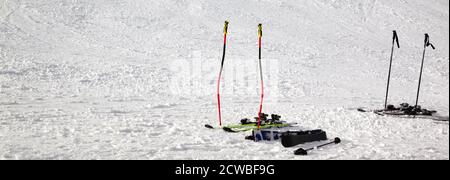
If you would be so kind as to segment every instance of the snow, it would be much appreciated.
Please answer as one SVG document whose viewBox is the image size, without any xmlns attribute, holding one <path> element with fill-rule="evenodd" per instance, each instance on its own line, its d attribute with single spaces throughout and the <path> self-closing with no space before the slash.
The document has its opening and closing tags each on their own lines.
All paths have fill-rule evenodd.
<svg viewBox="0 0 450 180">
<path fill-rule="evenodd" d="M 22 0 L 0 0 L 0 159 L 416 159 L 449 159 L 449 122 L 435 122 L 431 120 L 384 117 L 355 111 L 356 107 L 379 108 L 383 106 L 392 35 L 392 30 L 398 30 L 401 49 L 395 49 L 389 100 L 391 104 L 414 103 L 422 53 L 424 33 L 429 33 L 436 50 L 427 49 L 419 103 L 424 107 L 438 110 L 441 115 L 449 116 L 449 1 L 445 0 L 372 0 L 362 1 L 340 0 L 317 0 L 299 1 L 289 0 L 213 1 L 155 0 L 151 1 L 99 0 L 54 0 L 44 1 Z M 302 129 L 323 128 L 330 138 L 339 137 L 343 140 L 340 145 L 322 147 L 306 156 L 294 156 L 293 151 L 299 147 L 307 147 L 313 144 L 284 149 L 279 142 L 254 143 L 243 139 L 246 133 L 229 134 L 204 128 L 205 123 L 217 125 L 216 79 L 222 54 L 223 20 L 230 20 L 222 92 L 222 114 L 225 123 L 238 123 L 240 118 L 256 116 L 259 106 L 257 59 L 257 23 L 263 23 L 263 65 L 267 76 L 264 112 L 280 114 L 286 121 L 299 123 Z"/>
</svg>

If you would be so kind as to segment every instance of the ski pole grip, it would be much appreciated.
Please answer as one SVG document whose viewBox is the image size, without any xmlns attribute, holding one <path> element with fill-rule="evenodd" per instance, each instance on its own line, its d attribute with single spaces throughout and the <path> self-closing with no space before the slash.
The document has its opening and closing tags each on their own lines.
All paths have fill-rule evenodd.
<svg viewBox="0 0 450 180">
<path fill-rule="evenodd" d="M 433 50 L 435 49 L 434 45 L 429 42 L 429 36 L 426 32 L 425 37 L 425 39 L 424 44 L 425 42 L 425 47 L 431 46 Z"/>
<path fill-rule="evenodd" d="M 258 36 L 261 37 L 262 37 L 262 24 L 260 24 L 262 23 L 258 24 Z"/>
<path fill-rule="evenodd" d="M 225 20 L 224 27 L 224 34 L 227 34 L 228 24 L 230 22 L 226 21 Z"/>
<path fill-rule="evenodd" d="M 398 36 L 395 30 L 393 32 L 393 42 L 395 39 L 396 44 L 397 42 L 397 47 L 400 48 L 399 43 Z"/>
</svg>

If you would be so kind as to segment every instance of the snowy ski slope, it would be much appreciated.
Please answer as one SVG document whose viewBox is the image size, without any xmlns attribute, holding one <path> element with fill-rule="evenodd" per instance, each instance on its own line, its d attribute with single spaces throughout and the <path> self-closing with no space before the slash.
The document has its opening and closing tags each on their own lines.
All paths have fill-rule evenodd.
<svg viewBox="0 0 450 180">
<path fill-rule="evenodd" d="M 309 0 L 305 1 L 287 0 L 210 1 L 202 0 L 44 0 L 0 0 L 0 159 L 321 159 L 449 159 L 449 122 L 435 122 L 431 120 L 384 117 L 355 111 L 356 107 L 383 108 L 392 34 L 392 30 L 398 30 L 401 48 L 394 51 L 389 102 L 395 105 L 404 102 L 414 103 L 422 53 L 424 33 L 429 33 L 436 50 L 427 49 L 420 100 L 422 107 L 438 110 L 442 115 L 449 115 L 449 0 Z M 259 101 L 257 74 L 257 23 L 263 23 L 263 66 L 268 74 L 264 112 L 280 114 L 284 120 L 299 123 L 301 129 L 323 128 L 330 138 L 337 136 L 342 139 L 341 144 L 322 148 L 303 157 L 293 155 L 294 148 L 283 148 L 279 142 L 254 143 L 243 139 L 246 133 L 229 134 L 204 128 L 204 123 L 217 124 L 216 80 L 222 53 L 223 20 L 229 20 L 227 51 L 224 72 L 229 74 L 222 89 L 222 116 L 225 123 L 238 123 L 242 117 L 253 117 L 257 114 Z M 232 80 L 233 73 L 248 83 L 240 84 Z"/>
</svg>

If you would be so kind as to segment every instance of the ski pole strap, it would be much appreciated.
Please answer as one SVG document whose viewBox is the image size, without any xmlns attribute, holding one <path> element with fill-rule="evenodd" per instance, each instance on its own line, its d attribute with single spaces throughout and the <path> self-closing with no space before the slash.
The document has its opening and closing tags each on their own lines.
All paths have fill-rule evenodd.
<svg viewBox="0 0 450 180">
<path fill-rule="evenodd" d="M 226 35 L 227 34 L 228 24 L 230 22 L 226 21 L 225 20 L 224 27 L 224 34 Z"/>
<path fill-rule="evenodd" d="M 262 37 L 262 24 L 260 24 L 262 23 L 258 24 L 258 36 L 261 37 Z"/>
<path fill-rule="evenodd" d="M 394 40 L 397 44 L 398 48 L 400 48 L 399 43 L 398 36 L 395 30 L 393 32 L 393 42 L 394 44 Z"/>
<path fill-rule="evenodd" d="M 425 48 L 429 46 L 431 46 L 433 50 L 434 49 L 435 49 L 434 45 L 429 42 L 429 36 L 426 32 L 425 36 L 425 40 L 424 43 Z"/>
</svg>

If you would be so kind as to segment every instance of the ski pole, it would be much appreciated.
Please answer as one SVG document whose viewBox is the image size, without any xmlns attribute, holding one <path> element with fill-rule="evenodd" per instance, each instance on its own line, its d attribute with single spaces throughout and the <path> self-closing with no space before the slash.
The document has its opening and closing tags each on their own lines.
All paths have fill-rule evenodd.
<svg viewBox="0 0 450 180">
<path fill-rule="evenodd" d="M 225 21 L 224 26 L 224 34 L 223 43 L 224 41 L 223 48 L 223 53 L 222 57 L 221 66 L 218 78 L 217 85 L 217 92 L 218 108 L 219 126 L 223 125 L 222 124 L 221 115 L 220 92 L 220 82 L 222 74 L 224 62 L 226 49 L 226 41 L 227 35 L 228 21 Z"/>
<path fill-rule="evenodd" d="M 261 54 L 261 48 L 262 30 L 262 23 L 258 24 L 258 43 L 259 51 L 258 55 L 259 61 L 259 66 L 261 82 L 261 95 L 259 111 L 258 116 L 258 124 L 257 128 L 260 129 L 261 116 L 262 110 L 263 100 L 264 94 L 263 75 L 262 71 Z"/>
<path fill-rule="evenodd" d="M 397 43 L 397 47 L 400 48 L 397 34 L 395 30 L 393 32 L 392 46 L 390 60 L 388 75 L 387 85 L 386 89 L 385 104 L 384 108 L 386 111 L 387 107 L 387 104 L 389 88 L 391 72 L 392 63 L 393 55 L 395 45 L 395 41 Z"/>
<path fill-rule="evenodd" d="M 421 84 L 422 74 L 424 62 L 425 55 L 426 49 L 429 46 L 431 46 L 434 51 L 435 47 L 429 42 L 429 35 L 427 34 L 425 34 L 424 46 L 423 53 L 422 61 L 421 66 L 419 78 L 417 93 L 415 105 L 415 109 L 416 108 L 418 107 L 418 103 L 420 88 Z"/>
<path fill-rule="evenodd" d="M 307 151 L 309 151 L 315 149 L 331 144 L 337 144 L 341 142 L 340 138 L 338 137 L 336 137 L 333 141 L 317 146 L 306 149 L 300 148 L 294 151 L 294 154 L 297 155 L 307 155 Z"/>
</svg>

